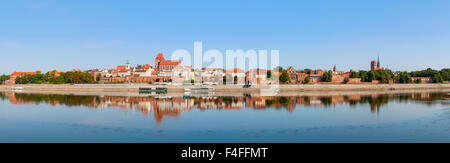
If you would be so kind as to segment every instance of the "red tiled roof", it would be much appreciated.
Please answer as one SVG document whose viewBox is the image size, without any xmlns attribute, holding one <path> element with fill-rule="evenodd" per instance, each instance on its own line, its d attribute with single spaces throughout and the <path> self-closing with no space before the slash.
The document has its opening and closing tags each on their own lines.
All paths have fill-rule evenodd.
<svg viewBox="0 0 450 163">
<path fill-rule="evenodd" d="M 164 55 L 163 57 L 163 53 L 158 53 L 157 57 L 156 58 L 156 59 L 165 60 Z"/>
<path fill-rule="evenodd" d="M 126 69 L 126 65 L 121 65 L 117 66 L 116 70 L 125 70 Z"/>
<path fill-rule="evenodd" d="M 65 72 L 55 70 L 51 70 L 53 71 L 50 71 L 50 73 L 61 74 L 59 73 L 63 73 Z"/>
<path fill-rule="evenodd" d="M 152 68 L 152 66 L 148 64 L 146 64 L 141 67 L 145 70 L 150 70 L 148 69 Z"/>
<path fill-rule="evenodd" d="M 236 68 L 229 70 L 225 70 L 226 73 L 243 73 L 244 71 L 240 69 Z"/>
<path fill-rule="evenodd" d="M 180 64 L 181 62 L 182 61 L 174 60 L 162 60 L 160 64 L 161 65 L 171 65 L 175 66 Z"/>
<path fill-rule="evenodd" d="M 17 76 L 30 75 L 34 75 L 37 73 L 35 72 L 14 72 L 10 75 L 13 76 Z"/>
<path fill-rule="evenodd" d="M 165 60 L 165 59 L 162 53 L 159 53 L 155 59 L 156 60 L 160 60 L 160 65 L 164 66 L 169 65 L 169 66 L 171 65 L 175 66 L 180 64 L 182 62 L 178 60 Z"/>
</svg>

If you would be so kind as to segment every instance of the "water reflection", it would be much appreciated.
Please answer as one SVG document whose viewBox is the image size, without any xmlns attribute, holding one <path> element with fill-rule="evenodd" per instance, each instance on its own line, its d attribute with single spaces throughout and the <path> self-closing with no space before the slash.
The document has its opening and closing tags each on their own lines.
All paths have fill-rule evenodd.
<svg viewBox="0 0 450 163">
<path fill-rule="evenodd" d="M 7 100 L 12 104 L 17 105 L 46 104 L 54 106 L 61 105 L 71 107 L 82 106 L 97 109 L 115 108 L 128 109 L 134 108 L 139 110 L 142 114 L 147 115 L 153 114 L 157 123 L 162 123 L 164 117 L 169 116 L 179 116 L 182 112 L 193 109 L 206 110 L 216 109 L 219 110 L 230 110 L 253 109 L 257 110 L 272 109 L 284 109 L 289 112 L 293 112 L 300 106 L 305 106 L 325 109 L 335 107 L 340 104 L 348 105 L 350 109 L 354 108 L 356 105 L 369 106 L 371 113 L 378 114 L 382 106 L 386 105 L 390 102 L 396 102 L 403 103 L 412 102 L 429 106 L 436 104 L 446 104 L 450 97 L 449 93 L 444 92 L 428 93 L 379 94 L 365 95 L 313 96 L 255 97 L 248 96 L 236 97 L 192 97 L 188 96 L 180 97 L 162 97 L 122 96 L 86 96 L 53 94 L 36 94 L 8 92 L 0 92 L 0 98 L 2 101 Z"/>
</svg>

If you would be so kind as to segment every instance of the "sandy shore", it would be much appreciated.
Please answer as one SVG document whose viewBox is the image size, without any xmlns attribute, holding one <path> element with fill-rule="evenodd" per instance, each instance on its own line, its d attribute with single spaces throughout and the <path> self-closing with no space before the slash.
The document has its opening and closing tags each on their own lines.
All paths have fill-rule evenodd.
<svg viewBox="0 0 450 163">
<path fill-rule="evenodd" d="M 268 96 L 275 95 L 289 96 L 314 95 L 336 95 L 386 93 L 399 93 L 404 92 L 409 93 L 429 91 L 450 91 L 450 84 L 388 84 L 366 85 L 353 85 L 349 84 L 335 85 L 329 85 L 322 84 L 318 85 L 289 85 L 269 86 L 258 86 L 244 89 L 242 86 L 210 86 L 214 88 L 214 95 L 221 96 L 241 96 L 244 94 Z M 179 95 L 181 96 L 185 94 L 184 88 L 193 87 L 196 86 L 184 86 L 162 85 L 136 84 L 88 84 L 66 85 L 32 85 L 18 85 L 10 86 L 4 85 L 0 86 L 0 91 L 10 91 L 15 87 L 24 87 L 24 92 L 37 93 L 77 94 L 84 95 L 116 95 L 137 96 L 139 88 L 148 87 L 163 87 L 168 88 L 168 94 L 176 96 Z M 275 90 L 279 90 L 279 92 L 275 94 Z"/>
</svg>

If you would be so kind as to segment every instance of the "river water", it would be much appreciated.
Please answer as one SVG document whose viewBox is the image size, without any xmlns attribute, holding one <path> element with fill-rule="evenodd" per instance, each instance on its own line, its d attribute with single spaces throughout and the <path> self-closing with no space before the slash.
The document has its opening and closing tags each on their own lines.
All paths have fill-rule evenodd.
<svg viewBox="0 0 450 163">
<path fill-rule="evenodd" d="M 448 91 L 428 92 L 418 92 L 411 93 L 379 93 L 342 95 L 312 96 L 286 96 L 262 97 L 245 95 L 228 97 L 224 96 L 150 96 L 144 95 L 134 96 L 41 94 L 20 92 L 0 92 L 0 142 L 188 142 L 295 142 L 450 142 L 450 95 Z"/>
</svg>

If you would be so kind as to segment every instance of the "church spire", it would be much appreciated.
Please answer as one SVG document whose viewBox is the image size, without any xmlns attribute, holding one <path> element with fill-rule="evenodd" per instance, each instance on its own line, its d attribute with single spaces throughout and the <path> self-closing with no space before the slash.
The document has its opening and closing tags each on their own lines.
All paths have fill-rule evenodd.
<svg viewBox="0 0 450 163">
<path fill-rule="evenodd" d="M 378 55 L 377 63 L 377 67 L 381 67 L 380 64 L 380 57 Z"/>
</svg>

